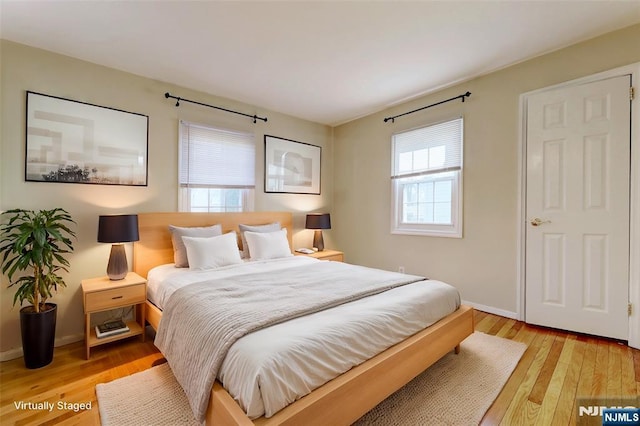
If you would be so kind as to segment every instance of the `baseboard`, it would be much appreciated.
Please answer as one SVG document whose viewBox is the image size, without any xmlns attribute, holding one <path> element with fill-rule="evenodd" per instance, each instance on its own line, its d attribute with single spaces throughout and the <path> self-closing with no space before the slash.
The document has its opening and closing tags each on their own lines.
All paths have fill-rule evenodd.
<svg viewBox="0 0 640 426">
<path fill-rule="evenodd" d="M 464 300 L 462 300 L 462 304 L 470 306 L 478 310 L 492 314 L 512 319 L 518 319 L 518 313 L 505 310 L 472 302 Z"/>
<path fill-rule="evenodd" d="M 76 335 L 65 336 L 55 339 L 54 347 L 62 346 L 84 340 L 84 334 L 74 334 Z M 22 347 L 18 347 L 4 352 L 0 352 L 0 362 L 2 362 L 22 357 L 23 355 Z"/>
</svg>

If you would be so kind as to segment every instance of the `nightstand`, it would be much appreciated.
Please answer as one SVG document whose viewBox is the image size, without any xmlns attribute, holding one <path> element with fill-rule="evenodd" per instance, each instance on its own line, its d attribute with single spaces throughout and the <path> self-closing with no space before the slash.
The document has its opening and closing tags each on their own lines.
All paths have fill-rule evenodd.
<svg viewBox="0 0 640 426">
<path fill-rule="evenodd" d="M 82 280 L 83 299 L 85 318 L 85 337 L 86 359 L 90 358 L 90 348 L 129 337 L 141 335 L 144 342 L 145 338 L 144 327 L 145 323 L 146 279 L 131 271 L 123 280 L 112 281 L 107 277 L 102 277 Z M 136 308 L 135 320 L 126 322 L 130 331 L 121 334 L 100 338 L 96 337 L 95 328 L 91 326 L 91 314 L 98 312 L 132 306 L 134 304 Z"/>
<path fill-rule="evenodd" d="M 343 252 L 335 250 L 324 250 L 309 254 L 305 254 L 296 252 L 295 255 L 302 256 L 306 256 L 315 258 L 323 260 L 329 260 L 343 262 L 344 260 L 344 256 Z"/>
</svg>

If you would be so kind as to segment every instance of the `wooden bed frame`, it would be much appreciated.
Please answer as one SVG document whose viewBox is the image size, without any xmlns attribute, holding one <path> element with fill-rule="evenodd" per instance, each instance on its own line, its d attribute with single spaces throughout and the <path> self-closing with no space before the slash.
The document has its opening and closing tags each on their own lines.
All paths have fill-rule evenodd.
<svg viewBox="0 0 640 426">
<path fill-rule="evenodd" d="M 219 382 L 215 382 L 210 398 L 206 421 L 207 425 L 223 426 L 232 425 L 334 425 L 350 425 L 367 412 L 430 366 L 451 350 L 459 351 L 461 342 L 474 331 L 473 308 L 462 306 L 458 310 L 429 327 L 332 380 L 299 400 L 286 407 L 268 419 L 263 417 L 252 421 Z M 134 244 L 133 270 L 145 278 L 152 267 L 173 262 L 173 251 L 168 226 L 202 226 L 221 224 L 224 232 L 238 229 L 239 224 L 259 225 L 279 221 L 286 230 L 291 245 L 293 230 L 292 214 L 287 212 L 251 212 L 247 213 L 144 213 L 138 215 L 140 240 Z M 156 330 L 162 317 L 161 310 L 147 300 L 147 320 Z"/>
</svg>

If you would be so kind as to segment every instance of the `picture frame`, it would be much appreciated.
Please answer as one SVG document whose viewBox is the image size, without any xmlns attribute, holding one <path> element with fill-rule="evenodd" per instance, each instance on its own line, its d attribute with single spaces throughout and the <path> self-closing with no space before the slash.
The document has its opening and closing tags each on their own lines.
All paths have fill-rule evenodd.
<svg viewBox="0 0 640 426">
<path fill-rule="evenodd" d="M 25 181 L 111 185 L 148 186 L 148 116 L 140 114 L 39 93 L 26 91 L 26 130 Z"/>
<path fill-rule="evenodd" d="M 321 147 L 275 136 L 265 135 L 264 140 L 265 149 L 264 188 L 265 193 L 288 193 L 321 195 Z"/>
</svg>

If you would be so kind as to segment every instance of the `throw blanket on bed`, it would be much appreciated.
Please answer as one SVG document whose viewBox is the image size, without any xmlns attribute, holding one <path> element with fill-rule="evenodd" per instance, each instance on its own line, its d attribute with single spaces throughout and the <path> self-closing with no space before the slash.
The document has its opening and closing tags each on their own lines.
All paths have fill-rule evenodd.
<svg viewBox="0 0 640 426">
<path fill-rule="evenodd" d="M 195 416 L 200 421 L 204 421 L 212 387 L 220 367 L 230 346 L 243 336 L 252 332 L 284 321 L 316 312 L 424 279 L 420 277 L 379 270 L 337 262 L 319 262 L 266 273 L 241 275 L 229 278 L 195 283 L 176 291 L 168 300 L 156 335 L 155 344 L 163 353 L 187 396 Z"/>
</svg>

